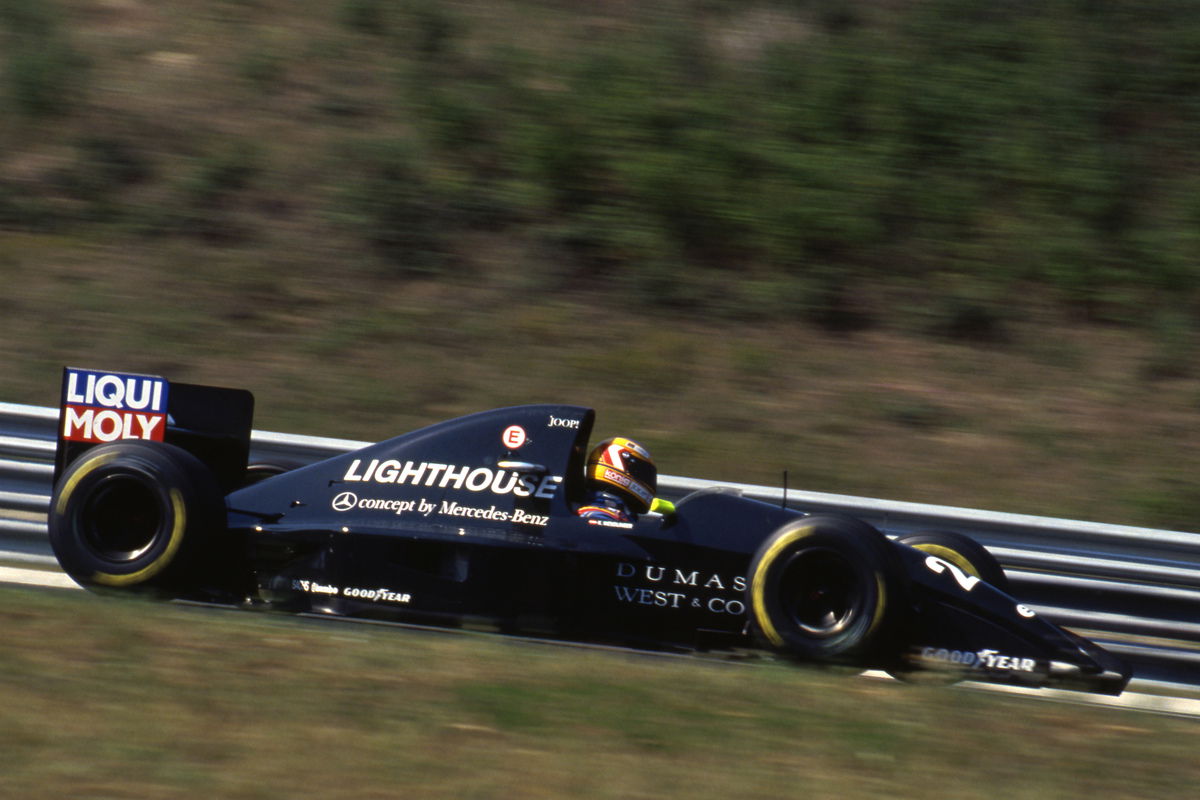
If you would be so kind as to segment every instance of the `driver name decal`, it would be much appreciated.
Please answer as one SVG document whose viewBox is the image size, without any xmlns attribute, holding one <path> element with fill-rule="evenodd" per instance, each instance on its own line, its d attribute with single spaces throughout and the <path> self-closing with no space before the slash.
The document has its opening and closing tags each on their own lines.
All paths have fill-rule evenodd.
<svg viewBox="0 0 1200 800">
<path fill-rule="evenodd" d="M 353 459 L 342 478 L 343 481 L 397 485 L 406 485 L 477 492 L 489 491 L 494 494 L 551 499 L 562 480 L 561 476 L 538 475 L 485 467 L 470 467 L 431 462 L 404 462 L 393 459 L 372 459 L 364 464 L 364 459 Z"/>
</svg>

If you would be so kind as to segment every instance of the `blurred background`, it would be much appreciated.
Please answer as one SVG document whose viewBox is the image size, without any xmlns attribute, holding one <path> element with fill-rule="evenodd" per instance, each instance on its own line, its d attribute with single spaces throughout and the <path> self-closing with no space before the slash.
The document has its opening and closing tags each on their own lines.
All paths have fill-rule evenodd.
<svg viewBox="0 0 1200 800">
<path fill-rule="evenodd" d="M 1195 363 L 1200 275 L 1200 18 L 1184 0 L 1014 0 L 663 0 L 659 2 L 361 0 L 0 0 L 0 400 L 54 406 L 64 363 L 248 388 L 259 398 L 256 428 L 375 440 L 461 413 L 528 401 L 574 402 L 598 409 L 597 436 L 631 435 L 651 447 L 663 473 L 774 485 L 784 469 L 804 489 L 1195 530 L 1200 503 L 1200 373 Z"/>
</svg>

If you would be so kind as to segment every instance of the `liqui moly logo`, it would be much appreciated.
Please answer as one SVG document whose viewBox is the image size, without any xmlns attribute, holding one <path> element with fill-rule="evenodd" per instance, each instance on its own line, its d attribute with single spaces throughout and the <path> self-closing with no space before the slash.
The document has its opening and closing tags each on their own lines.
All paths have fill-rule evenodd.
<svg viewBox="0 0 1200 800">
<path fill-rule="evenodd" d="M 167 381 L 159 377 L 101 372 L 69 368 L 65 372 L 63 387 L 61 435 L 64 440 L 99 443 L 123 439 L 145 439 L 162 441 L 165 433 L 168 386 Z"/>
</svg>

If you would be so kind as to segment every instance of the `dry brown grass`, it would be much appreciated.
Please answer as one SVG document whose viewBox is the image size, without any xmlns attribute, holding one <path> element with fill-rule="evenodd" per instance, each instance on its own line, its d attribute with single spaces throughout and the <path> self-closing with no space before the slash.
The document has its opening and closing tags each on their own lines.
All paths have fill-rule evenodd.
<svg viewBox="0 0 1200 800">
<path fill-rule="evenodd" d="M 0 642 L 0 795 L 27 798 L 323 797 L 340 798 L 428 797 L 432 798 L 867 797 L 1058 798 L 1184 796 L 1196 783 L 1194 724 L 1186 721 L 881 682 L 775 664 L 742 665 L 571 650 L 471 635 L 422 633 L 231 612 L 211 612 L 80 595 L 4 589 L 4 635 Z"/>
</svg>

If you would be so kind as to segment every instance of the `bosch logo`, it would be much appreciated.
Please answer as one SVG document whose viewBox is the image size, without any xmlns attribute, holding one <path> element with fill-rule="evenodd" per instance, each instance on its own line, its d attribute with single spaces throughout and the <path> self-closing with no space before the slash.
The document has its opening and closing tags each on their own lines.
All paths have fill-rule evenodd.
<svg viewBox="0 0 1200 800">
<path fill-rule="evenodd" d="M 351 492 L 342 492 L 335 497 L 332 502 L 332 506 L 333 510 L 341 512 L 349 511 L 358 505 L 358 496 Z"/>
</svg>

